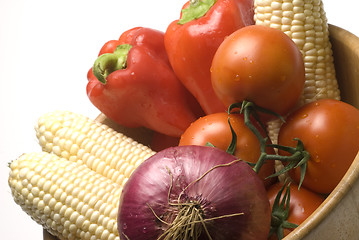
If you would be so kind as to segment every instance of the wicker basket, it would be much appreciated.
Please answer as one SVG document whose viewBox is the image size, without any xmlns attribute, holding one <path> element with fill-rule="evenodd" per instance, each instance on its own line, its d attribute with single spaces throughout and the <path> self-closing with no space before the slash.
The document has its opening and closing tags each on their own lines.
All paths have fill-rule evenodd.
<svg viewBox="0 0 359 240">
<path fill-rule="evenodd" d="M 297 240 L 301 239 L 310 240 L 353 240 L 359 239 L 359 152 L 347 173 L 339 184 L 326 199 L 320 207 L 304 222 L 289 235 L 284 240 Z M 347 31 L 336 26 L 330 25 L 330 36 L 333 49 L 337 76 L 342 96 L 342 100 L 351 104 L 359 109 L 359 38 Z M 148 143 L 148 132 L 144 131 L 136 132 L 120 127 L 102 115 L 96 119 L 102 122 L 117 130 L 126 134 L 143 143 Z M 44 240 L 56 240 L 56 239 L 44 230 Z"/>
</svg>

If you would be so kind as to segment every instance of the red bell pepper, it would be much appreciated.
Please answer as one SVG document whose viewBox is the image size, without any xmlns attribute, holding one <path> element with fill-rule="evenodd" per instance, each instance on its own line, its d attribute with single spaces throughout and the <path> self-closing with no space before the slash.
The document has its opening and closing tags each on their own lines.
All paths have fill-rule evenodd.
<svg viewBox="0 0 359 240">
<path fill-rule="evenodd" d="M 238 29 L 248 25 L 254 24 L 253 0 L 191 0 L 183 6 L 180 19 L 172 22 L 168 27 L 165 33 L 165 45 L 169 58 L 171 64 L 177 76 L 187 88 L 196 98 L 206 113 L 209 114 L 226 110 L 222 102 L 217 98 L 212 87 L 210 76 L 210 70 L 212 59 L 218 47 L 226 37 Z"/>
<path fill-rule="evenodd" d="M 111 40 L 104 45 L 101 50 L 99 56 L 94 65 L 88 72 L 87 94 L 91 102 L 103 113 L 108 117 L 119 124 L 128 127 L 145 127 L 164 134 L 177 137 L 181 135 L 184 131 L 200 114 L 200 107 L 195 99 L 182 84 L 175 75 L 170 65 L 164 46 L 164 33 L 153 29 L 139 27 L 124 32 L 118 40 Z"/>
</svg>

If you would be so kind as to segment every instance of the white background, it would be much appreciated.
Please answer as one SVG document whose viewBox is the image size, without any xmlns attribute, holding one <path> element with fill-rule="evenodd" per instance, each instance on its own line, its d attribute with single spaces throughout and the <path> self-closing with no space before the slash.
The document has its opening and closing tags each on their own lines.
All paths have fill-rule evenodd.
<svg viewBox="0 0 359 240">
<path fill-rule="evenodd" d="M 40 114 L 59 109 L 69 110 L 95 118 L 100 112 L 92 106 L 86 95 L 87 72 L 95 60 L 102 45 L 110 39 L 117 39 L 123 31 L 136 26 L 149 27 L 165 31 L 169 23 L 179 17 L 179 11 L 186 0 L 133 0 L 129 1 L 121 0 L 71 0 L 54 1 L 44 0 L 0 0 L 0 137 L 0 231 L 1 239 L 12 240 L 26 239 L 31 240 L 42 240 L 42 228 L 31 220 L 12 199 L 7 181 L 9 171 L 8 162 L 19 157 L 22 153 L 40 150 L 33 127 Z M 341 1 L 329 0 L 324 0 L 328 21 L 333 24 L 342 27 L 359 36 L 359 17 L 357 0 L 345 0 Z"/>
</svg>

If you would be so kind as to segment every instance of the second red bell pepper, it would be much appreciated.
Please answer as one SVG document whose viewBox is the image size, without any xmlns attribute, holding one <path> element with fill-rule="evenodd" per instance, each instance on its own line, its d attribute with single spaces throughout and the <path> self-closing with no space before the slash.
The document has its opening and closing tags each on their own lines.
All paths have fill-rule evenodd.
<svg viewBox="0 0 359 240">
<path fill-rule="evenodd" d="M 196 98 L 204 110 L 208 114 L 226 110 L 222 102 L 217 98 L 212 87 L 210 76 L 210 68 L 213 57 L 217 49 L 226 36 L 245 26 L 254 24 L 253 0 L 192 0 L 183 5 L 181 19 L 172 22 L 168 27 L 165 33 L 165 46 L 173 69 L 178 77 L 186 87 Z"/>
<path fill-rule="evenodd" d="M 164 33 L 153 29 L 140 27 L 129 30 L 123 33 L 119 39 L 110 41 L 102 47 L 100 54 L 93 67 L 88 74 L 87 94 L 91 102 L 102 112 L 108 117 L 119 124 L 128 127 L 145 127 L 164 134 L 177 137 L 181 135 L 188 126 L 199 116 L 201 111 L 199 105 L 195 99 L 187 90 L 178 79 L 171 68 L 164 46 Z"/>
</svg>

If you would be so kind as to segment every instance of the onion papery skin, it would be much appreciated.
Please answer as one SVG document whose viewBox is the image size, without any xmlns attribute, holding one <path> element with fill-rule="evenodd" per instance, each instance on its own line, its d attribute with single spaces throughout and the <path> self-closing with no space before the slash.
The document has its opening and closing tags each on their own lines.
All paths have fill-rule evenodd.
<svg viewBox="0 0 359 240">
<path fill-rule="evenodd" d="M 271 213 L 269 201 L 262 181 L 248 164 L 242 161 L 235 162 L 229 166 L 211 169 L 217 165 L 230 163 L 236 160 L 234 156 L 214 147 L 198 146 L 179 146 L 162 150 L 146 160 L 133 172 L 124 187 L 120 200 L 118 218 L 118 230 L 122 240 L 156 240 L 169 226 L 158 220 L 155 214 L 165 221 L 171 223 L 179 207 L 168 203 L 177 203 L 181 193 L 181 202 L 193 201 L 198 203 L 206 219 L 232 214 L 244 213 L 242 215 L 213 220 L 206 224 L 209 233 L 213 240 L 263 240 L 267 239 L 270 227 Z M 204 230 L 198 239 L 209 239 Z M 205 176 L 198 180 L 206 171 L 210 172 Z"/>
</svg>

